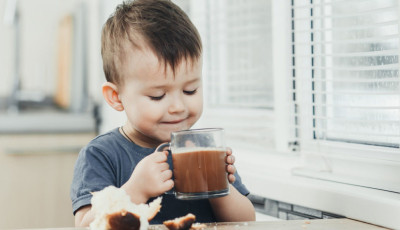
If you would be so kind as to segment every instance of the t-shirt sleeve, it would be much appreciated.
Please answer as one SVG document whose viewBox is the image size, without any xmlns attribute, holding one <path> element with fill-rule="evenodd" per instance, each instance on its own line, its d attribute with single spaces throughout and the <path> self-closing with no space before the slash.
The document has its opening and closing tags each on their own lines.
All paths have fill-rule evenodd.
<svg viewBox="0 0 400 230">
<path fill-rule="evenodd" d="M 242 182 L 241 178 L 237 171 L 237 169 L 234 175 L 236 179 L 234 183 L 232 184 L 242 195 L 247 196 L 250 192 Z"/>
<path fill-rule="evenodd" d="M 97 148 L 93 146 L 87 146 L 80 151 L 78 158 L 75 164 L 74 171 L 73 179 L 70 192 L 70 196 L 72 201 L 72 205 L 74 216 L 78 209 L 84 206 L 91 204 L 91 199 L 92 197 L 91 192 L 99 191 L 106 187 L 110 185 L 115 185 L 115 175 L 113 167 L 111 161 L 107 155 Z"/>
</svg>

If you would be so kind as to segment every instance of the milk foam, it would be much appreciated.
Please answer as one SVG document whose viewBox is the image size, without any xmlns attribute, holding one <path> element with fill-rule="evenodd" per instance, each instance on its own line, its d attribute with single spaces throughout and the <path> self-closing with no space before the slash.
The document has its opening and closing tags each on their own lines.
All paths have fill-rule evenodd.
<svg viewBox="0 0 400 230">
<path fill-rule="evenodd" d="M 207 151 L 226 151 L 226 148 L 208 147 L 189 147 L 187 148 L 181 148 L 177 149 L 171 148 L 172 150 L 170 151 L 174 154 L 188 153 L 192 152 Z"/>
</svg>

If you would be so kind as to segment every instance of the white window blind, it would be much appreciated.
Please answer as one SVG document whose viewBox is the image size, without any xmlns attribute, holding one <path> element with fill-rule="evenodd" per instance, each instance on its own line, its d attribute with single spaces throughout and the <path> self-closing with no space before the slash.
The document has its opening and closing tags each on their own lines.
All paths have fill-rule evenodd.
<svg viewBox="0 0 400 230">
<path fill-rule="evenodd" d="M 250 1 L 240 0 L 206 0 L 202 1 L 192 0 L 189 15 L 198 29 L 202 38 L 203 46 L 203 73 L 205 108 L 202 118 L 196 125 L 200 127 L 225 127 L 227 138 L 227 144 L 234 149 L 242 148 L 246 150 L 250 148 L 260 149 L 273 148 L 274 144 L 273 91 L 272 56 L 271 0 L 254 0 Z"/>
<path fill-rule="evenodd" d="M 209 60 L 208 72 L 209 76 L 206 87 L 208 88 L 207 101 L 213 106 L 237 107 L 258 108 L 272 108 L 273 96 L 272 66 L 271 63 L 272 58 L 271 27 L 271 1 L 259 0 L 246 1 L 242 0 L 219 1 L 207 0 L 207 6 L 208 21 L 207 28 L 207 34 L 205 38 L 208 42 L 206 47 Z"/>
<path fill-rule="evenodd" d="M 294 112 L 293 119 L 296 142 L 302 152 L 313 152 L 317 155 L 327 155 L 348 159 L 357 155 L 354 161 L 384 162 L 391 169 L 389 183 L 380 183 L 373 175 L 369 181 L 347 182 L 380 189 L 400 192 L 398 175 L 393 175 L 400 169 L 400 87 L 399 64 L 399 0 L 292 0 L 292 82 L 291 86 Z M 354 175 L 368 175 L 368 168 L 361 168 Z M 333 173 L 332 163 L 325 163 L 324 170 Z M 350 163 L 345 170 L 349 173 L 352 167 Z M 344 180 L 336 178 L 334 180 Z"/>
</svg>

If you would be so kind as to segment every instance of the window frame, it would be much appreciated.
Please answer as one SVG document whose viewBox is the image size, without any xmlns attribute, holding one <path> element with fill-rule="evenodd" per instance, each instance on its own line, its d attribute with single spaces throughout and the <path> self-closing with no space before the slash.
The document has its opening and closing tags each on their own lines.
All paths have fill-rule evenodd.
<svg viewBox="0 0 400 230">
<path fill-rule="evenodd" d="M 249 155 L 256 158 L 263 154 L 281 154 L 294 157 L 303 162 L 302 164 L 292 168 L 292 174 L 302 176 L 331 181 L 335 183 L 343 183 L 389 191 L 394 189 L 392 183 L 398 182 L 396 175 L 400 175 L 400 156 L 395 148 L 382 147 L 351 143 L 326 141 L 322 142 L 312 139 L 312 126 L 307 129 L 297 130 L 301 136 L 308 136 L 305 142 L 298 144 L 296 139 L 294 118 L 287 114 L 293 114 L 294 108 L 290 89 L 293 84 L 291 74 L 292 63 L 291 18 L 289 14 L 284 19 L 284 14 L 274 13 L 272 25 L 273 47 L 274 105 L 273 111 L 264 111 L 265 120 L 253 114 L 251 109 L 240 109 L 214 108 L 206 105 L 203 117 L 199 122 L 198 126 L 215 126 L 219 124 L 227 124 L 226 113 L 232 118 L 227 126 L 234 126 L 244 120 L 252 121 L 256 124 L 267 124 L 268 128 L 273 126 L 273 132 L 265 135 L 274 135 L 274 149 L 268 148 L 271 146 L 258 146 L 246 149 L 250 145 L 237 143 L 237 139 L 227 141 L 245 153 L 237 153 L 242 156 Z M 273 0 L 273 12 L 281 12 L 291 8 L 289 1 L 278 3 Z M 386 186 L 377 177 L 374 182 L 367 178 L 375 173 L 385 177 L 387 181 Z M 360 171 L 352 170 L 353 167 Z M 395 188 L 396 193 L 400 188 Z M 247 134 L 243 133 L 243 139 Z M 327 176 L 327 172 L 332 173 Z"/>
<path fill-rule="evenodd" d="M 290 0 L 272 0 L 272 19 L 273 63 L 274 89 L 282 89 L 274 91 L 274 103 L 273 120 L 275 140 L 275 150 L 270 150 L 250 148 L 246 146 L 232 148 L 237 160 L 235 164 L 243 181 L 251 193 L 273 199 L 339 214 L 351 218 L 391 228 L 400 227 L 400 221 L 396 216 L 400 211 L 400 194 L 358 186 L 326 180 L 317 179 L 308 175 L 298 175 L 298 169 L 303 170 L 306 162 L 312 163 L 305 152 L 301 152 L 295 144 L 295 137 L 293 133 L 293 118 L 288 115 L 294 111 L 291 99 L 290 87 L 292 83 L 290 66 L 292 62 L 291 55 L 291 29 Z M 219 114 L 219 119 L 224 119 L 224 114 L 241 113 L 240 109 L 233 111 L 220 108 L 209 108 L 206 104 L 203 116 L 198 125 L 216 124 L 211 122 L 215 117 L 215 113 Z M 372 154 L 376 153 L 377 149 L 372 149 Z M 254 119 L 250 114 L 247 119 Z M 345 161 L 352 163 L 351 159 Z"/>
<path fill-rule="evenodd" d="M 400 159 L 399 148 L 394 147 L 374 146 L 367 143 L 349 143 L 341 141 L 318 140 L 313 137 L 313 121 L 311 116 L 299 116 L 297 118 L 300 123 L 308 125 L 296 130 L 301 138 L 299 142 L 300 153 L 305 165 L 301 167 L 293 169 L 293 174 L 303 176 L 331 181 L 339 183 L 344 183 L 364 187 L 400 193 L 400 178 L 395 175 L 400 175 Z M 294 103 L 300 103 L 299 113 L 306 113 L 312 110 L 312 104 L 310 101 L 313 93 L 311 89 L 308 97 L 302 98 Z M 311 68 L 310 64 L 310 69 L 305 71 L 309 76 L 312 82 Z M 306 101 L 306 106 L 301 106 L 301 100 Z M 295 82 L 297 87 L 304 82 L 300 81 Z M 311 49 L 312 44 L 310 42 L 309 47 L 304 47 Z M 294 71 L 296 71 L 296 67 L 291 65 Z M 304 23 L 309 23 L 309 21 L 304 21 Z M 303 95 L 295 95 L 298 97 Z M 379 177 L 374 176 L 379 174 Z"/>
</svg>

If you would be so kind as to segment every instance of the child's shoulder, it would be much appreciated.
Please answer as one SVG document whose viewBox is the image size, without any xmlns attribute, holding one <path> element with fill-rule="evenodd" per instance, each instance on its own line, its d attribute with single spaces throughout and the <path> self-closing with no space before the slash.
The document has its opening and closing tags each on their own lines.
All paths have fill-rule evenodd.
<svg viewBox="0 0 400 230">
<path fill-rule="evenodd" d="M 118 128 L 114 128 L 114 129 L 108 131 L 104 133 L 98 135 L 92 139 L 89 143 L 89 144 L 94 143 L 108 141 L 118 139 L 118 135 L 117 135 L 119 131 L 118 132 Z"/>
<path fill-rule="evenodd" d="M 104 133 L 97 136 L 88 143 L 85 148 L 88 149 L 93 149 L 93 148 L 101 150 L 115 149 L 116 147 L 121 145 L 121 137 L 123 137 L 119 134 L 118 127 L 105 133 Z"/>
<path fill-rule="evenodd" d="M 110 139 L 118 139 L 119 128 L 115 128 L 113 129 L 108 131 L 104 133 L 100 134 L 93 138 L 91 142 L 102 141 Z"/>
</svg>

